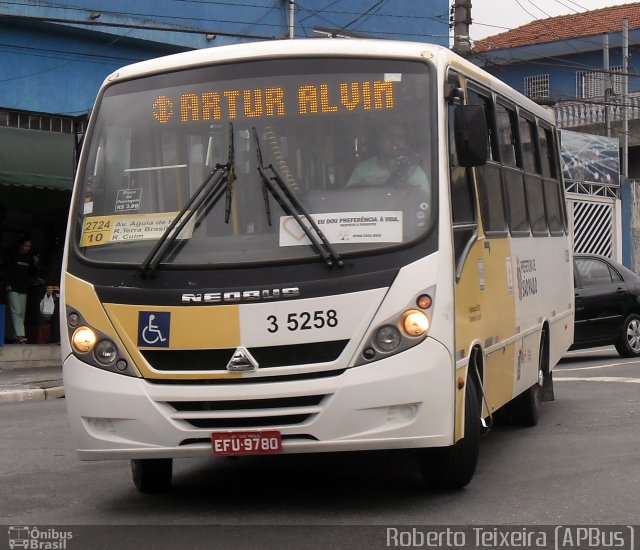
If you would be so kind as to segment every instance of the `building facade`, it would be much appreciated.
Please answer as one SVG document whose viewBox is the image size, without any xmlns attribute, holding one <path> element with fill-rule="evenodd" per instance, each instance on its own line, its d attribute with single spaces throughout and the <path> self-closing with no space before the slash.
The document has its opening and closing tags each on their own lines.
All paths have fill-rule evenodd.
<svg viewBox="0 0 640 550">
<path fill-rule="evenodd" d="M 66 0 L 62 3 L 45 0 L 0 2 L 0 252 L 0 280 L 2 276 L 2 259 L 23 235 L 29 235 L 45 269 L 55 261 L 56 249 L 65 230 L 78 142 L 85 129 L 88 112 L 104 79 L 121 66 L 156 57 L 190 50 L 260 40 L 311 39 L 321 37 L 359 37 L 421 41 L 449 45 L 449 0 L 418 2 L 411 0 L 354 0 L 334 2 L 323 0 L 166 0 Z M 45 277 L 47 283 L 57 284 L 55 274 Z"/>
</svg>

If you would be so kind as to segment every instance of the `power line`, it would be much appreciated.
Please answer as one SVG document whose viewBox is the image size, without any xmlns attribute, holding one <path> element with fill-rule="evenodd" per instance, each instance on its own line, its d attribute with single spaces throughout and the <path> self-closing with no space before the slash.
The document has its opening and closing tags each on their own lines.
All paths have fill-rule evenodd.
<svg viewBox="0 0 640 550">
<path fill-rule="evenodd" d="M 373 10 L 373 9 L 378 7 L 386 1 L 387 0 L 377 0 L 370 8 L 356 18 L 339 29 L 340 30 L 345 30 L 349 27 L 357 22 Z"/>
<path fill-rule="evenodd" d="M 363 13 L 355 11 L 328 10 L 324 8 L 317 9 L 309 8 L 296 1 L 296 6 L 303 11 L 311 13 L 302 20 L 306 20 L 315 15 L 323 14 L 355 15 L 359 18 L 365 15 L 376 17 L 396 19 L 429 20 L 442 23 L 447 14 L 431 16 L 393 14 L 389 13 L 367 13 L 371 8 Z M 57 3 L 52 5 L 42 6 L 48 9 L 54 9 L 101 13 L 116 16 L 136 16 L 148 18 L 151 14 L 155 18 L 172 19 L 178 19 L 192 21 L 202 21 L 203 17 L 192 17 L 143 13 L 137 12 L 116 11 L 87 7 L 80 7 Z M 265 9 L 269 12 L 276 8 L 277 4 L 270 6 L 238 2 L 232 4 L 211 0 L 169 0 L 173 2 L 181 2 L 201 4 L 253 8 Z M 0 3 L 11 5 L 33 7 L 31 3 L 15 0 L 8 0 Z M 215 22 L 246 23 L 246 21 L 236 21 L 220 19 L 208 19 Z M 328 5 L 329 6 L 343 0 L 335 0 Z M 386 2 L 389 0 L 379 0 L 379 2 Z M 272 26 L 278 26 L 273 24 L 266 24 Z"/>
<path fill-rule="evenodd" d="M 572 0 L 566 0 L 569 1 L 571 3 L 584 10 L 586 10 L 588 9 Z"/>
<path fill-rule="evenodd" d="M 331 13 L 326 10 L 331 6 L 334 5 L 341 0 L 333 0 L 323 8 L 316 10 L 308 8 L 301 6 L 302 9 L 311 13 L 299 22 L 303 22 L 309 19 L 315 15 L 319 15 L 322 13 Z M 296 4 L 300 7 L 300 3 Z"/>
<path fill-rule="evenodd" d="M 256 35 L 251 35 L 236 33 L 179 27 L 172 27 L 152 25 L 146 25 L 108 22 L 102 21 L 58 18 L 52 17 L 17 15 L 7 15 L 1 14 L 0 20 L 5 19 L 32 20 L 32 21 L 62 23 L 78 25 L 99 26 L 122 28 L 168 32 L 207 35 L 205 34 L 224 36 L 249 38 L 271 40 L 275 38 L 274 36 Z"/>
<path fill-rule="evenodd" d="M 571 10 L 576 13 L 582 13 L 580 12 L 574 8 L 566 4 L 560 0 L 554 0 L 558 3 L 564 7 Z"/>
<path fill-rule="evenodd" d="M 122 61 L 130 63 L 140 61 L 144 58 L 138 58 L 118 56 L 114 56 L 96 53 L 87 53 L 65 50 L 60 50 L 49 48 L 40 48 L 14 44 L 0 43 L 0 47 L 10 51 L 15 50 L 20 53 L 24 51 L 26 55 L 31 55 L 48 58 L 57 58 L 60 56 L 66 56 L 76 58 L 85 58 L 95 60 L 105 60 Z"/>
<path fill-rule="evenodd" d="M 271 10 L 274 6 L 268 6 L 257 4 L 238 2 L 231 3 L 211 0 L 170 0 L 170 2 L 179 2 L 225 6 L 256 8 L 267 9 Z M 101 13 L 126 14 L 126 12 L 116 12 L 97 8 L 85 7 L 80 7 L 72 5 L 51 2 L 45 5 L 36 6 L 49 9 L 65 9 L 79 11 L 88 11 Z M 34 7 L 34 3 L 15 1 L 17 0 L 8 0 L 0 2 L 4 4 L 17 5 L 30 7 Z"/>
<path fill-rule="evenodd" d="M 150 25 L 135 25 L 124 23 L 107 22 L 95 20 L 74 20 L 68 19 L 75 24 L 81 24 L 101 26 L 115 26 L 131 28 L 143 28 L 151 30 L 156 30 L 189 33 L 210 34 L 229 35 L 221 32 L 208 31 L 207 29 L 187 27 L 157 27 Z M 95 11 L 96 13 L 107 14 L 115 17 L 120 16 L 138 17 L 149 18 L 148 14 L 136 12 L 123 12 L 103 10 L 93 10 L 89 8 L 64 7 L 59 4 L 55 9 L 69 9 L 79 11 Z M 160 19 L 203 22 L 203 17 L 193 17 L 170 15 L 153 14 L 153 17 Z M 59 22 L 67 18 L 50 18 L 46 16 L 38 16 L 6 15 L 4 14 L 0 17 L 31 18 Z M 246 24 L 249 22 L 242 20 L 241 21 L 215 18 L 208 18 L 207 21 L 211 22 L 231 24 Z M 259 23 L 263 26 L 276 27 L 280 28 L 281 24 L 267 23 Z M 21 2 L 4 2 L 10 4 L 27 6 L 31 5 Z"/>
<path fill-rule="evenodd" d="M 233 20 L 217 18 L 207 20 L 218 23 L 229 24 L 241 24 L 248 25 L 244 31 L 236 32 L 217 31 L 190 27 L 174 27 L 162 25 L 120 23 L 95 20 L 55 18 L 19 15 L 0 15 L 0 19 L 4 17 L 11 18 L 73 24 L 78 25 L 131 28 L 143 30 L 198 34 L 205 34 L 262 40 L 281 38 L 280 33 L 276 36 L 268 35 L 249 34 L 247 30 L 257 26 L 270 27 L 282 30 L 282 23 L 270 23 L 262 21 L 276 6 L 272 6 L 258 21 Z M 364 18 L 373 17 L 383 17 L 393 19 L 403 19 L 408 18 L 433 21 L 445 24 L 441 16 L 408 16 L 397 14 L 388 14 L 378 13 L 382 7 L 389 0 L 379 0 L 363 13 L 355 12 L 334 12 L 338 13 L 357 13 L 358 17 L 343 26 L 340 31 L 356 24 Z M 102 10 L 90 8 L 81 8 L 58 3 L 51 8 L 80 11 L 93 11 L 114 16 L 147 17 L 147 14 L 136 12 L 125 12 Z M 437 33 L 386 31 L 367 31 L 368 35 L 405 37 L 411 39 L 427 37 L 444 37 L 445 35 Z M 202 18 L 154 14 L 155 18 L 202 22 Z M 3 3 L 13 5 L 32 6 L 24 1 L 10 0 Z M 229 5 L 221 2 L 204 2 L 204 0 L 182 0 L 196 3 L 203 2 L 208 4 Z M 247 7 L 266 7 L 248 3 L 235 4 Z M 315 15 L 320 15 L 324 9 L 315 10 Z"/>
<path fill-rule="evenodd" d="M 536 20 L 538 20 L 538 19 L 535 15 L 530 12 L 521 4 L 519 0 L 515 0 L 518 6 L 530 16 Z"/>
<path fill-rule="evenodd" d="M 76 59 L 51 67 L 32 73 L 26 75 L 22 75 L 10 78 L 0 79 L 0 84 L 11 81 L 19 80 L 25 78 L 30 78 L 34 76 L 38 76 L 45 73 L 57 70 L 70 65 L 79 61 Z M 103 50 L 109 49 L 112 45 L 125 38 L 132 30 L 125 34 L 115 38 L 108 43 L 103 47 Z"/>
<path fill-rule="evenodd" d="M 546 12 L 535 3 L 531 0 L 528 0 L 528 1 L 533 7 L 537 9 L 541 12 L 548 17 L 552 17 L 551 15 Z"/>
</svg>

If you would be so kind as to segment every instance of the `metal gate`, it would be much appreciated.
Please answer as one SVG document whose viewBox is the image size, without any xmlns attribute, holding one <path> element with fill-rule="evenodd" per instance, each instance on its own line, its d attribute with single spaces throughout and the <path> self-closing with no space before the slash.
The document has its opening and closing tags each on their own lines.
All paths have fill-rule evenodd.
<svg viewBox="0 0 640 550">
<path fill-rule="evenodd" d="M 619 260 L 618 256 L 619 242 L 616 202 L 618 199 L 606 197 L 593 197 L 568 193 L 567 196 L 574 239 L 574 252 L 596 254 Z"/>
</svg>

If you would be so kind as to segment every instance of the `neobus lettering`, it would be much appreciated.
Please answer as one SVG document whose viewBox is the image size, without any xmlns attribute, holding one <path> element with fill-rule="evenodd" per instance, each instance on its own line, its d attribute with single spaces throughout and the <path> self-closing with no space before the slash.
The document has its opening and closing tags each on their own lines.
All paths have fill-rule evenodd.
<svg viewBox="0 0 640 550">
<path fill-rule="evenodd" d="M 213 303 L 251 301 L 287 298 L 298 296 L 300 292 L 298 287 L 291 287 L 282 289 L 238 291 L 220 292 L 198 293 L 186 293 L 182 294 L 182 303 Z"/>
</svg>

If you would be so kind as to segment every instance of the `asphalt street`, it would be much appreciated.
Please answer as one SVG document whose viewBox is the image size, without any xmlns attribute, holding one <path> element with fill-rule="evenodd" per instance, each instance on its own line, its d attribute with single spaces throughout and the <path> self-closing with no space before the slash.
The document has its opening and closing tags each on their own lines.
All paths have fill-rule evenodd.
<svg viewBox="0 0 640 550">
<path fill-rule="evenodd" d="M 80 462 L 75 456 L 69 434 L 64 399 L 0 405 L 0 435 L 2 442 L 0 489 L 0 522 L 7 524 L 146 525 L 214 524 L 219 525 L 363 525 L 574 524 L 605 524 L 638 523 L 640 508 L 640 361 L 619 358 L 612 349 L 571 354 L 555 370 L 556 401 L 544 403 L 540 423 L 532 429 L 498 426 L 482 441 L 480 460 L 475 478 L 465 490 L 446 493 L 425 492 L 410 452 L 391 452 L 249 457 L 235 460 L 207 458 L 175 460 L 174 486 L 169 494 L 150 497 L 138 494 L 131 483 L 128 462 Z"/>
</svg>

